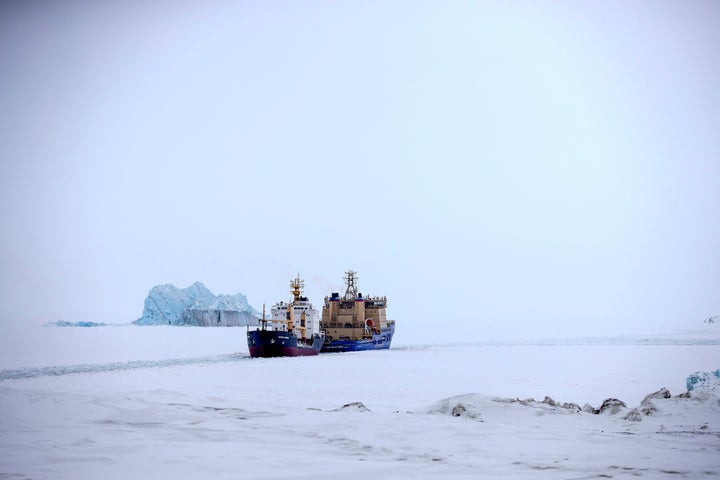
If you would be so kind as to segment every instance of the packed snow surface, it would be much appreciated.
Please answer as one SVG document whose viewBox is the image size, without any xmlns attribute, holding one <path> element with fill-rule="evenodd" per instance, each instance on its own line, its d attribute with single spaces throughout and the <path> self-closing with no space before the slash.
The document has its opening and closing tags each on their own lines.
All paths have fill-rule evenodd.
<svg viewBox="0 0 720 480">
<path fill-rule="evenodd" d="M 260 314 L 248 304 L 247 299 L 244 294 L 226 295 L 215 295 L 199 281 L 188 287 L 180 289 L 171 284 L 159 285 L 152 288 L 145 300 L 142 317 L 132 323 L 139 325 L 172 325 L 195 326 L 231 326 L 256 325 Z"/>
<path fill-rule="evenodd" d="M 717 478 L 720 474 L 720 399 L 711 391 L 686 391 L 686 377 L 693 372 L 714 370 L 720 357 L 719 344 L 683 345 L 512 345 L 420 346 L 399 344 L 391 350 L 290 358 L 249 359 L 244 328 L 222 329 L 124 326 L 86 329 L 40 329 L 43 348 L 0 351 L 0 478 L 105 479 L 145 478 L 216 479 L 515 478 L 569 479 L 590 478 Z"/>
</svg>

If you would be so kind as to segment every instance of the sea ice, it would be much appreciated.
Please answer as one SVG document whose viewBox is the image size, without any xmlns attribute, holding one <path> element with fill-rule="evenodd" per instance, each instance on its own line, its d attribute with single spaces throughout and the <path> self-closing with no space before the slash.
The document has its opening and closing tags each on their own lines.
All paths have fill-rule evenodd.
<svg viewBox="0 0 720 480">
<path fill-rule="evenodd" d="M 714 478 L 719 475 L 720 403 L 716 393 L 686 391 L 686 374 L 715 363 L 720 350 L 717 345 L 470 346 L 409 348 L 296 358 L 249 359 L 244 329 L 125 327 L 93 329 L 38 328 L 13 337 L 0 352 L 0 368 L 14 368 L 0 373 L 0 478 L 107 479 L 160 477 L 181 480 L 211 477 L 215 480 L 246 478 L 261 480 L 295 479 L 432 478 L 452 479 L 487 478 L 549 480 L 568 478 Z M 623 411 L 611 415 L 612 401 L 606 403 L 606 414 L 594 414 L 608 398 L 621 399 L 641 421 L 630 421 Z M 22 352 L 13 346 L 33 339 L 32 348 Z M 589 400 L 588 412 L 577 408 Z"/>
</svg>

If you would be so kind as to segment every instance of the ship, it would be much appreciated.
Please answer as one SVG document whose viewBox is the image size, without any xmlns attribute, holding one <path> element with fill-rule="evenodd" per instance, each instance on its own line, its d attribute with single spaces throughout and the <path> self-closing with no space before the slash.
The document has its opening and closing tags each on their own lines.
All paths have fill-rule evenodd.
<svg viewBox="0 0 720 480">
<path fill-rule="evenodd" d="M 247 334 L 248 348 L 251 357 L 274 357 L 318 355 L 325 339 L 320 329 L 318 312 L 303 294 L 304 283 L 298 275 L 291 283 L 292 300 L 288 303 L 281 301 L 271 307 L 271 318 L 266 320 L 264 304 L 262 318 L 259 326 L 252 330 L 248 327 Z"/>
<path fill-rule="evenodd" d="M 375 296 L 365 297 L 358 291 L 356 271 L 347 270 L 344 277 L 346 288 L 345 294 L 341 297 L 338 292 L 333 292 L 330 297 L 325 297 L 320 324 L 320 328 L 325 334 L 321 352 L 347 352 L 369 350 L 389 349 L 395 329 L 395 322 L 386 318 L 387 297 L 383 296 Z"/>
</svg>

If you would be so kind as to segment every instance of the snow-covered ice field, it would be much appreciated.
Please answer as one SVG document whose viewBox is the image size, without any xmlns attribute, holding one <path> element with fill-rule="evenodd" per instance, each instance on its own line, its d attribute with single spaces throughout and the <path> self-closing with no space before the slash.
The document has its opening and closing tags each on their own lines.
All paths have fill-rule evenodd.
<svg viewBox="0 0 720 480">
<path fill-rule="evenodd" d="M 686 391 L 685 378 L 694 371 L 720 369 L 720 347 L 718 339 L 688 344 L 640 344 L 636 341 L 578 341 L 445 346 L 417 346 L 399 343 L 389 351 L 331 354 L 301 358 L 249 359 L 244 328 L 127 327 L 35 328 L 6 335 L 0 355 L 0 479 L 179 478 L 325 479 L 404 478 L 720 478 L 720 400 L 713 394 L 676 397 Z M 594 414 L 542 401 L 547 395 L 559 404 L 567 402 L 599 408 L 606 398 L 620 398 L 628 407 Z M 674 398 L 642 399 L 665 386 Z"/>
</svg>

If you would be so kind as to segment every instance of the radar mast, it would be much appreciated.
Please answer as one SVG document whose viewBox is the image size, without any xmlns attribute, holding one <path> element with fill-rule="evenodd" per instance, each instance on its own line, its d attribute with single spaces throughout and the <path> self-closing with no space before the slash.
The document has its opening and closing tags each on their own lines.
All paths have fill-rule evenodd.
<svg viewBox="0 0 720 480">
<path fill-rule="evenodd" d="M 345 300 L 353 300 L 357 298 L 358 291 L 356 282 L 357 280 L 356 272 L 349 270 L 345 272 L 344 280 L 347 286 L 345 294 Z"/>
<path fill-rule="evenodd" d="M 297 276 L 291 283 L 291 292 L 293 296 L 293 302 L 299 302 L 302 292 L 303 287 L 304 289 L 304 281 L 299 278 L 299 272 Z"/>
</svg>

